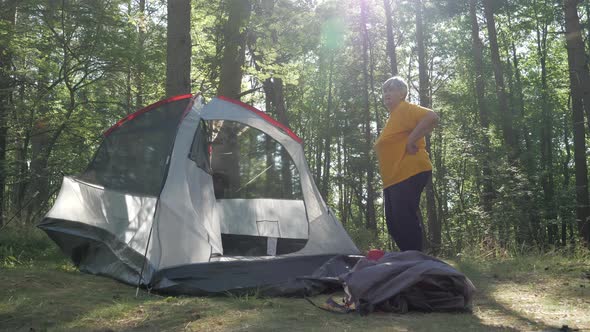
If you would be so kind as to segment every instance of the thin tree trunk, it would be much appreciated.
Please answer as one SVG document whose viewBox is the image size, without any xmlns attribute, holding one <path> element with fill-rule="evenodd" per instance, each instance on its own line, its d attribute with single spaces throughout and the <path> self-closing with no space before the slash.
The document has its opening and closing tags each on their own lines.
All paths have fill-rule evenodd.
<svg viewBox="0 0 590 332">
<path fill-rule="evenodd" d="M 145 50 L 146 28 L 146 23 L 147 25 L 145 14 L 146 0 L 139 0 L 139 13 L 138 36 L 138 60 L 136 64 L 136 93 L 135 108 L 138 109 L 142 108 L 144 103 L 143 98 L 143 84 L 144 74 L 143 76 L 145 58 L 144 54 Z M 189 48 L 189 59 L 188 66 L 189 64 L 188 73 L 189 85 L 188 90 L 190 93 L 190 45 Z M 189 46 L 190 44 L 190 30 L 189 32 Z M 190 28 L 190 17 L 189 19 L 189 30 Z M 183 67 L 187 64 L 183 62 Z M 190 8 L 189 10 L 189 16 L 190 14 Z M 186 30 L 186 27 L 182 28 Z"/>
<path fill-rule="evenodd" d="M 564 3 L 566 34 L 566 42 L 570 81 L 572 96 L 572 105 L 574 133 L 574 157 L 576 184 L 576 217 L 580 234 L 586 246 L 590 245 L 590 201 L 588 197 L 588 168 L 586 160 L 586 140 L 584 126 L 584 116 L 583 83 L 581 76 L 585 68 L 584 48 L 581 42 L 580 28 L 576 5 L 577 1 L 565 0 Z"/>
<path fill-rule="evenodd" d="M 586 39 L 587 45 L 587 51 L 590 52 L 590 1 L 585 1 L 586 21 L 586 31 L 587 35 Z M 590 53 L 587 58 L 587 65 L 589 65 L 590 59 Z"/>
<path fill-rule="evenodd" d="M 574 155 L 575 171 L 576 193 L 576 214 L 579 232 L 583 241 L 586 246 L 590 246 L 590 203 L 588 189 L 588 177 L 585 134 L 584 119 L 584 72 L 588 73 L 585 63 L 584 47 L 582 43 L 576 5 L 578 1 L 568 0 L 564 0 L 564 6 L 566 34 L 566 44 L 568 56 L 569 73 L 572 99 L 573 122 L 574 134 Z"/>
<path fill-rule="evenodd" d="M 383 0 L 384 7 L 385 11 L 386 20 L 387 40 L 386 49 L 387 53 L 390 63 L 390 67 L 392 76 L 398 75 L 398 67 L 397 60 L 396 47 L 393 30 L 394 23 L 394 19 L 391 6 L 392 6 L 391 0 Z"/>
<path fill-rule="evenodd" d="M 168 0 L 167 5 L 168 18 L 167 39 L 166 84 L 166 95 L 171 96 L 190 93 L 191 89 L 190 75 L 191 55 L 190 18 L 191 13 L 190 0 Z"/>
<path fill-rule="evenodd" d="M 49 123 L 49 109 L 47 101 L 48 97 L 48 89 L 47 82 L 44 81 L 48 74 L 44 67 L 41 67 L 39 73 L 40 78 L 37 83 L 36 92 L 37 103 L 36 118 L 31 120 L 35 122 L 32 126 L 31 148 L 29 184 L 25 200 L 31 199 L 31 203 L 26 207 L 26 220 L 30 222 L 32 218 L 40 207 L 44 198 L 49 194 L 49 185 L 48 154 L 46 153 L 49 148 L 51 137 L 52 129 Z M 38 198 L 33 198 L 36 194 Z"/>
<path fill-rule="evenodd" d="M 29 115 L 26 124 L 22 124 L 23 136 L 15 138 L 15 144 L 17 147 L 17 152 L 15 158 L 17 169 L 17 174 L 15 183 L 12 190 L 13 192 L 13 198 L 12 200 L 14 209 L 17 211 L 15 218 L 21 219 L 22 215 L 21 213 L 25 199 L 26 192 L 29 181 L 28 157 L 31 134 L 32 123 L 34 114 L 34 106 L 29 109 Z M 19 112 L 14 107 L 12 110 L 14 124 L 16 124 L 24 122 L 25 112 Z M 25 105 L 25 91 L 26 87 L 24 83 L 19 86 L 19 97 L 21 104 Z"/>
<path fill-rule="evenodd" d="M 373 102 L 375 110 L 375 118 L 377 133 L 380 133 L 383 126 L 384 122 L 381 112 L 385 109 L 379 101 L 379 94 L 375 90 L 374 74 L 375 70 L 374 52 L 371 50 L 373 49 L 368 33 L 367 34 L 368 41 L 369 59 L 369 73 L 370 93 L 373 97 Z"/>
<path fill-rule="evenodd" d="M 49 183 L 48 156 L 47 152 L 51 137 L 51 130 L 47 123 L 47 115 L 48 110 L 44 103 L 40 101 L 38 112 L 38 118 L 33 129 L 31 141 L 31 153 L 30 176 L 30 182 L 27 197 L 30 198 L 37 194 L 38 199 L 32 199 L 30 204 L 26 207 L 27 215 L 26 219 L 29 221 L 36 213 L 42 203 L 42 200 L 49 194 Z M 42 83 L 40 89 L 44 88 Z M 46 100 L 44 98 L 39 100 Z"/>
<path fill-rule="evenodd" d="M 324 152 L 324 167 L 322 180 L 321 185 L 321 191 L 325 199 L 328 199 L 329 193 L 330 178 L 331 160 L 331 146 L 332 136 L 331 119 L 331 114 L 333 106 L 333 95 L 332 95 L 334 54 L 332 53 L 330 57 L 329 71 L 328 84 L 328 97 L 326 111 L 325 133 Z"/>
<path fill-rule="evenodd" d="M 476 99 L 480 124 L 483 129 L 482 142 L 482 156 L 480 160 L 482 167 L 482 179 L 483 189 L 481 194 L 481 198 L 483 210 L 488 216 L 492 211 L 492 202 L 494 194 L 492 179 L 492 174 L 490 166 L 490 143 L 488 135 L 489 129 L 489 118 L 487 106 L 485 99 L 485 87 L 483 59 L 483 44 L 479 36 L 479 25 L 477 19 L 477 0 L 470 0 L 470 12 L 472 45 L 475 75 L 475 85 Z"/>
<path fill-rule="evenodd" d="M 318 66 L 318 73 L 317 71 L 318 83 L 314 91 L 314 97 L 317 111 L 312 115 L 314 132 L 315 132 L 314 139 L 315 140 L 313 148 L 315 153 L 313 160 L 313 165 L 312 169 L 316 183 L 321 183 L 323 167 L 322 157 L 325 147 L 325 137 L 323 127 L 324 120 L 323 117 L 325 112 L 321 112 L 324 104 L 325 92 L 325 87 L 330 85 L 325 84 L 325 77 L 326 67 L 325 62 L 326 53 L 323 48 L 319 53 Z M 319 188 L 324 198 L 326 193 L 322 191 L 322 187 L 321 184 Z M 330 68 L 327 68 L 328 76 L 330 76 Z"/>
<path fill-rule="evenodd" d="M 533 178 L 538 172 L 536 169 L 536 162 L 533 155 L 527 151 L 532 151 L 532 144 L 530 134 L 531 130 L 528 129 L 524 120 L 525 116 L 525 105 L 522 81 L 519 63 L 519 58 L 517 54 L 514 38 L 510 42 L 512 61 L 514 68 L 514 75 L 516 82 L 515 92 L 518 96 L 518 102 L 517 113 L 515 116 L 515 122 L 518 123 L 521 128 L 522 135 L 524 140 L 527 153 L 524 154 L 524 162 L 528 171 L 529 181 L 533 182 Z M 508 24 L 508 29 L 512 31 L 512 22 L 510 12 L 507 12 Z M 519 141 L 519 136 L 515 134 L 515 140 Z"/>
<path fill-rule="evenodd" d="M 512 111 L 508 108 L 507 99 L 504 83 L 504 78 L 497 39 L 497 35 L 494 15 L 493 6 L 498 5 L 494 0 L 484 0 L 483 2 L 490 44 L 491 57 L 495 79 L 499 114 L 501 114 L 501 122 L 503 138 L 508 152 L 508 156 L 511 163 L 514 163 L 519 153 L 517 143 L 515 139 L 514 131 L 512 126 L 513 120 Z"/>
<path fill-rule="evenodd" d="M 0 226 L 3 225 L 6 202 L 5 201 L 5 190 L 7 169 L 6 156 L 8 129 L 8 116 L 11 103 L 11 98 L 13 86 L 13 81 L 10 74 L 12 62 L 12 53 L 9 47 L 12 41 L 13 34 L 16 16 L 17 1 L 11 0 L 2 0 L 0 3 L 2 8 L 4 8 L 0 14 L 0 21 L 4 27 L 4 32 L 0 40 Z"/>
<path fill-rule="evenodd" d="M 588 128 L 590 128 L 590 74 L 587 66 L 587 62 L 584 45 L 581 33 L 581 28 L 577 8 L 578 0 L 564 0 L 565 29 L 566 45 L 568 52 L 569 68 L 571 73 L 576 81 L 576 85 L 579 90 L 579 94 L 582 101 L 585 112 Z"/>
<path fill-rule="evenodd" d="M 344 177 L 343 173 L 342 156 L 343 152 L 342 143 L 341 139 L 337 138 L 337 155 L 336 153 L 337 161 L 337 176 L 338 198 L 338 210 L 340 213 L 340 220 L 344 226 L 346 224 L 344 214 L 344 194 L 345 196 L 343 179 Z"/>
<path fill-rule="evenodd" d="M 557 216 L 554 199 L 553 155 L 553 146 L 552 142 L 553 130 L 553 117 L 549 107 L 548 95 L 547 70 L 546 62 L 547 58 L 547 43 L 548 23 L 546 19 L 540 24 L 539 17 L 537 13 L 536 27 L 537 49 L 541 70 L 541 105 L 543 121 L 541 132 L 541 161 L 542 169 L 541 182 L 544 194 L 544 206 L 547 218 L 550 223 L 547 230 L 549 244 L 556 244 L 558 240 L 558 231 L 556 221 Z M 544 231 L 540 229 L 539 230 L 542 240 Z"/>
<path fill-rule="evenodd" d="M 586 147 L 584 125 L 584 120 L 582 110 L 582 102 L 580 96 L 572 96 L 573 102 L 574 148 L 574 155 L 576 187 L 576 212 L 578 227 L 581 236 L 586 245 L 590 245 L 590 227 L 588 219 L 590 215 L 588 191 L 588 177 L 586 157 Z M 575 95 L 578 93 L 579 87 L 573 87 L 574 83 L 572 86 L 572 94 Z M 570 74 L 570 80 L 576 80 L 572 74 Z"/>
<path fill-rule="evenodd" d="M 132 103 L 132 85 L 133 65 L 130 61 L 126 65 L 125 88 L 125 109 L 128 115 L 133 111 Z M 133 8 L 132 1 L 128 0 L 127 3 L 127 15 L 131 18 L 133 12 Z"/>
<path fill-rule="evenodd" d="M 565 147 L 566 155 L 566 159 L 564 160 L 562 165 L 564 182 L 564 191 L 569 192 L 571 177 L 570 172 L 571 152 L 571 148 L 569 139 L 568 134 L 568 125 L 567 116 L 564 116 L 563 131 L 563 142 Z M 561 242 L 562 246 L 567 246 L 567 237 L 568 213 L 564 211 L 564 209 L 560 207 L 561 215 Z M 571 111 L 570 110 L 571 105 L 568 105 L 567 111 Z M 572 103 L 571 102 L 571 96 L 568 100 L 568 104 Z"/>
<path fill-rule="evenodd" d="M 411 82 L 412 80 L 412 73 L 413 57 L 414 52 L 411 52 L 408 58 L 408 66 L 407 77 L 406 82 Z M 408 90 L 407 100 L 412 100 L 412 91 L 411 86 Z"/>
<path fill-rule="evenodd" d="M 429 108 L 433 107 L 430 94 L 430 82 L 428 72 L 424 39 L 423 14 L 423 7 L 422 0 L 416 2 L 416 38 L 418 54 L 419 84 L 419 89 L 420 105 Z M 437 215 L 432 177 L 431 177 L 425 187 L 428 225 L 428 243 L 430 247 L 424 249 L 430 249 L 435 253 L 440 250 L 441 242 L 441 225 Z M 431 150 L 430 137 L 426 136 L 426 149 L 431 156 Z"/>
<path fill-rule="evenodd" d="M 372 143 L 373 139 L 371 129 L 371 120 L 369 96 L 368 92 L 369 80 L 368 38 L 367 23 L 367 5 L 366 0 L 361 0 L 360 3 L 361 12 L 360 16 L 362 51 L 363 89 L 362 87 L 365 119 L 364 127 L 365 135 L 365 146 L 366 166 L 367 174 L 366 178 L 367 190 L 366 223 L 366 227 L 371 230 L 376 231 L 376 221 L 374 201 L 375 197 L 375 190 L 373 185 L 374 169 L 372 154 Z"/>
<path fill-rule="evenodd" d="M 39 150 L 32 152 L 35 157 L 36 163 L 35 167 L 31 166 L 32 177 L 30 195 L 34 197 L 28 207 L 28 222 L 34 222 L 33 218 L 37 216 L 39 211 L 43 206 L 45 202 L 49 197 L 50 191 L 50 180 L 49 161 L 53 151 L 56 146 L 58 141 L 69 122 L 72 115 L 77 107 L 77 103 L 75 98 L 77 91 L 75 87 L 71 86 L 66 77 L 66 85 L 68 89 L 69 99 L 67 104 L 65 105 L 66 113 L 62 122 L 59 126 L 46 135 L 38 135 L 43 138 L 45 142 L 39 142 L 32 147 L 38 146 Z M 36 136 L 33 140 L 39 139 Z"/>
<path fill-rule="evenodd" d="M 515 110 L 513 116 L 516 126 L 519 130 L 514 131 L 514 138 L 516 142 L 520 142 L 520 134 L 521 132 L 526 148 L 520 156 L 530 186 L 536 186 L 537 180 L 541 172 L 538 167 L 538 163 L 533 152 L 534 148 L 530 133 L 532 130 L 528 129 L 525 119 L 525 106 L 520 67 L 514 39 L 513 38 L 509 41 L 505 40 L 505 44 L 510 45 L 511 54 L 507 57 L 507 63 L 513 64 L 513 68 L 508 65 L 508 82 L 511 93 L 509 95 L 509 101 L 513 100 L 513 94 L 517 94 L 517 99 L 513 105 L 508 104 L 510 108 Z M 515 237 L 517 243 L 522 243 L 528 240 L 532 237 L 540 244 L 545 242 L 545 228 L 541 226 L 540 219 L 540 213 L 536 207 L 541 205 L 535 201 L 536 195 L 531 198 L 527 198 L 525 205 L 522 206 L 521 211 L 530 211 L 527 217 L 523 214 L 522 218 L 518 218 L 516 223 L 514 223 Z M 512 32 L 512 23 L 510 11 L 506 13 L 508 21 L 508 30 Z M 505 224 L 499 230 L 509 229 Z M 508 235 L 501 235 L 501 239 L 506 239 Z"/>
</svg>

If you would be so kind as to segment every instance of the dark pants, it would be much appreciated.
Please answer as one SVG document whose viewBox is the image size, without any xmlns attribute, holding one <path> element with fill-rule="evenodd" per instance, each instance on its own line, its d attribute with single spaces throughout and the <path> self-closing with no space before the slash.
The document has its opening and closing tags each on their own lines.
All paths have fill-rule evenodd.
<svg viewBox="0 0 590 332">
<path fill-rule="evenodd" d="M 414 250 L 422 251 L 422 228 L 419 208 L 420 198 L 422 192 L 432 172 L 428 171 L 413 176 L 401 182 L 384 189 L 384 197 L 386 221 L 389 233 L 392 237 L 401 251 Z"/>
</svg>

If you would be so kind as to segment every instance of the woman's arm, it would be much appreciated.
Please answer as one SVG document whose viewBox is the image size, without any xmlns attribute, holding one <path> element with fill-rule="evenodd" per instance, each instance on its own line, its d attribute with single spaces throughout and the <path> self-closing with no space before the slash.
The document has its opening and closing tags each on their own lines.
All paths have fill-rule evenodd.
<svg viewBox="0 0 590 332">
<path fill-rule="evenodd" d="M 416 141 L 429 134 L 430 134 L 437 125 L 439 121 L 438 115 L 434 112 L 430 111 L 420 120 L 414 130 L 410 133 L 406 147 L 406 151 L 410 154 L 415 154 L 418 150 L 416 145 Z"/>
</svg>

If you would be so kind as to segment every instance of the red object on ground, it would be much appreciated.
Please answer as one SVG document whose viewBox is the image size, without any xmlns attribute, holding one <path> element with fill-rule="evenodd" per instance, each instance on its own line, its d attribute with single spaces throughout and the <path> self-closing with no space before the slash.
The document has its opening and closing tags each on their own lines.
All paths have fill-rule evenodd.
<svg viewBox="0 0 590 332">
<path fill-rule="evenodd" d="M 385 253 L 383 250 L 377 249 L 372 249 L 370 250 L 369 250 L 366 256 L 368 260 L 376 261 L 380 259 Z"/>
</svg>

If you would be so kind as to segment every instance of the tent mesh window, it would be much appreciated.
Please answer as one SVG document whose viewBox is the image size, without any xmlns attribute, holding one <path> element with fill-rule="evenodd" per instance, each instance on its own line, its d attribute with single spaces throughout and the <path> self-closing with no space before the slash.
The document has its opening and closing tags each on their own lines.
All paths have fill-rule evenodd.
<svg viewBox="0 0 590 332">
<path fill-rule="evenodd" d="M 167 163 L 171 153 L 178 125 L 191 98 L 187 98 L 160 105 L 125 122 L 106 136 L 96 154 L 94 159 L 84 173 L 79 176 L 82 181 L 98 184 L 106 188 L 153 196 L 159 195 L 166 170 Z"/>
<path fill-rule="evenodd" d="M 210 159 L 211 173 L 213 178 L 216 199 L 246 198 L 244 199 L 263 198 L 303 200 L 299 174 L 289 154 L 282 145 L 267 134 L 257 129 L 237 122 L 217 120 L 207 121 L 208 129 L 199 131 L 208 135 L 207 143 L 211 147 L 200 150 L 210 151 Z"/>
</svg>

